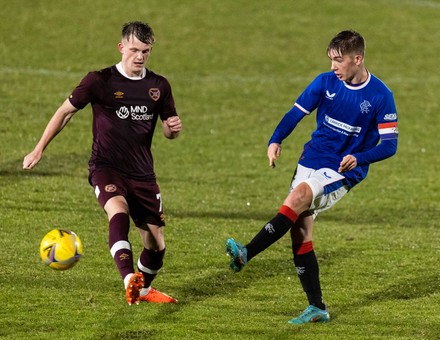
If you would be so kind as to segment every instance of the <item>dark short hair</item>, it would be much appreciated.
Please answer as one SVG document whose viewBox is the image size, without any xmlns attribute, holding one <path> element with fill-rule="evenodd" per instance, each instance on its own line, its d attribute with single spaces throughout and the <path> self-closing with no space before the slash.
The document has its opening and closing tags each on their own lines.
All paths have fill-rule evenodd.
<svg viewBox="0 0 440 340">
<path fill-rule="evenodd" d="M 332 50 L 338 51 L 342 55 L 353 53 L 359 54 L 364 56 L 366 43 L 364 38 L 357 32 L 353 30 L 345 30 L 337 34 L 330 42 L 327 48 L 327 54 Z"/>
<path fill-rule="evenodd" d="M 155 41 L 153 29 L 147 24 L 139 21 L 134 21 L 126 23 L 122 26 L 122 31 L 121 35 L 122 39 L 129 39 L 132 35 L 144 43 L 152 45 Z"/>
</svg>

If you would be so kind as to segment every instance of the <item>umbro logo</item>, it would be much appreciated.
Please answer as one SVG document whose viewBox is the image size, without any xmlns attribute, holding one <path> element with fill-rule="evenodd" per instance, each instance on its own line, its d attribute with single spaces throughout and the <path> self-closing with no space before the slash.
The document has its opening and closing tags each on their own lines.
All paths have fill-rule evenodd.
<svg viewBox="0 0 440 340">
<path fill-rule="evenodd" d="M 333 100 L 334 96 L 335 98 L 336 93 L 330 93 L 327 89 L 326 92 L 326 98 L 330 100 Z"/>
<path fill-rule="evenodd" d="M 123 99 L 124 97 L 124 93 L 120 91 L 115 91 L 117 92 L 114 92 L 115 99 Z"/>
<path fill-rule="evenodd" d="M 123 253 L 119 256 L 119 260 L 123 261 L 125 260 L 129 260 L 131 258 L 129 254 L 125 253 Z"/>
</svg>

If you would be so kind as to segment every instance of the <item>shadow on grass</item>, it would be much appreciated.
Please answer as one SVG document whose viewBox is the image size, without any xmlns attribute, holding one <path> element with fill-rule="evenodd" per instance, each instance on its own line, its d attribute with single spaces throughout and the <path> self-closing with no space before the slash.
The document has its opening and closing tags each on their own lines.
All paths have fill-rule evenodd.
<svg viewBox="0 0 440 340">
<path fill-rule="evenodd" d="M 368 207 L 368 209 L 361 205 L 353 206 L 348 209 L 340 209 L 338 207 L 331 211 L 325 212 L 318 216 L 317 221 L 323 225 L 327 222 L 342 225 L 370 225 L 374 224 L 379 225 L 383 225 L 392 224 L 399 227 L 408 228 L 420 227 L 423 228 L 440 227 L 440 223 L 438 219 L 434 218 L 437 206 L 424 203 L 415 206 L 410 200 L 413 198 L 404 198 L 399 201 L 399 205 L 377 205 Z M 431 220 L 430 216 L 434 217 Z"/>
<path fill-rule="evenodd" d="M 246 288 L 251 280 L 250 276 L 240 275 L 235 275 L 225 268 L 225 269 L 213 274 L 212 271 L 206 270 L 203 274 L 195 275 L 193 279 L 187 282 L 178 289 L 179 303 L 175 305 L 167 305 L 166 308 L 158 310 L 158 316 L 160 316 L 162 321 L 171 317 L 173 313 L 177 312 L 189 305 L 217 296 L 228 296 L 241 289 Z"/>
<path fill-rule="evenodd" d="M 362 308 L 372 305 L 379 302 L 394 302 L 397 306 L 400 300 L 414 300 L 432 296 L 440 293 L 440 278 L 438 273 L 426 273 L 426 276 L 419 272 L 419 276 L 411 279 L 405 278 L 398 279 L 396 283 L 382 288 L 373 293 L 367 294 L 353 301 L 353 303 L 346 305 L 342 305 L 338 307 L 339 313 L 348 314 L 352 311 L 357 311 Z M 338 311 L 332 314 L 333 319 L 338 319 Z"/>
<path fill-rule="evenodd" d="M 27 177 L 55 177 L 76 174 L 79 172 L 83 172 L 88 169 L 88 161 L 89 155 L 74 153 L 65 153 L 67 154 L 55 155 L 45 155 L 38 165 L 30 171 L 22 169 L 23 159 L 20 159 L 0 164 L 0 177 L 8 177 L 11 181 L 23 179 Z"/>
<path fill-rule="evenodd" d="M 275 260 L 272 258 L 260 258 L 253 268 L 249 268 L 239 273 L 235 273 L 230 270 L 228 266 L 228 261 L 225 255 L 225 262 L 220 265 L 225 268 L 220 269 L 213 273 L 212 268 L 207 268 L 200 273 L 193 275 L 192 279 L 187 281 L 178 289 L 179 303 L 175 305 L 167 305 L 157 311 L 157 315 L 162 322 L 167 321 L 174 318 L 173 314 L 178 312 L 188 306 L 213 298 L 220 297 L 234 302 L 236 293 L 251 286 L 258 287 L 262 283 L 259 281 L 264 281 L 272 277 L 279 276 L 280 272 L 285 271 L 290 262 L 288 259 Z"/>
<path fill-rule="evenodd" d="M 402 301 L 415 300 L 440 294 L 440 279 L 438 273 L 419 273 L 418 277 L 410 279 L 398 279 L 396 283 L 384 287 L 376 292 L 364 295 L 350 303 L 333 307 L 332 318 L 334 320 L 338 319 L 338 314 L 342 314 L 346 315 L 359 313 L 360 309 L 382 302 L 392 302 L 392 306 L 398 306 Z M 437 339 L 440 334 L 440 328 L 430 327 L 423 330 L 427 339 Z M 414 304 L 414 313 L 423 313 L 423 307 L 418 302 Z M 428 316 L 427 322 L 434 317 Z"/>
<path fill-rule="evenodd" d="M 360 307 L 378 301 L 407 300 L 428 297 L 432 295 L 440 293 L 440 278 L 438 273 L 426 273 L 426 276 L 421 273 L 417 273 L 420 275 L 413 279 L 402 279 L 398 282 L 372 294 L 366 295 L 361 301 Z"/>
<path fill-rule="evenodd" d="M 241 210 L 233 211 L 229 210 L 223 211 L 205 211 L 197 210 L 193 211 L 189 210 L 176 212 L 171 208 L 168 210 L 168 214 L 173 217 L 185 219 L 185 218 L 206 219 L 220 219 L 231 220 L 232 225 L 238 225 L 242 224 L 241 220 L 257 220 L 269 221 L 276 213 L 276 211 L 270 212 L 260 212 L 245 210 Z M 260 231 L 257 228 L 255 231 L 256 232 Z M 263 227 L 264 223 L 260 226 Z M 235 220 L 239 220 L 241 221 L 233 221 Z"/>
</svg>

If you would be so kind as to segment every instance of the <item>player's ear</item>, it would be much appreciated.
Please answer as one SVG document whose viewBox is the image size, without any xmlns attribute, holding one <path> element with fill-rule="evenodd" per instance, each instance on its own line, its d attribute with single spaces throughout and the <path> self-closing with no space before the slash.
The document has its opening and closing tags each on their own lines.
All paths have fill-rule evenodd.
<svg viewBox="0 0 440 340">
<path fill-rule="evenodd" d="M 124 46 L 122 42 L 119 42 L 118 45 L 118 49 L 120 53 L 123 53 L 123 50 Z"/>
<path fill-rule="evenodd" d="M 361 55 L 355 55 L 355 61 L 356 65 L 360 65 L 363 61 L 363 56 Z"/>
</svg>

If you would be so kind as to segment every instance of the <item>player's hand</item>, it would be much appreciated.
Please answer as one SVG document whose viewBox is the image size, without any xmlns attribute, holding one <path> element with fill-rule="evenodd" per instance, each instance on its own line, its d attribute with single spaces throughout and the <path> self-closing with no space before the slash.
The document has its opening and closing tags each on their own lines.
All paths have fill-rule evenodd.
<svg viewBox="0 0 440 340">
<path fill-rule="evenodd" d="M 177 116 L 171 116 L 173 117 L 169 117 L 165 122 L 171 132 L 175 133 L 179 133 L 180 132 L 182 128 L 182 124 L 180 118 Z"/>
<path fill-rule="evenodd" d="M 281 145 L 277 143 L 271 143 L 268 148 L 267 155 L 269 159 L 269 166 L 272 166 L 270 167 L 275 168 L 275 161 L 280 157 L 281 153 Z"/>
<path fill-rule="evenodd" d="M 31 170 L 34 166 L 38 164 L 42 157 L 42 153 L 34 150 L 31 153 L 24 157 L 23 164 L 23 169 L 26 170 Z"/>
<path fill-rule="evenodd" d="M 339 173 L 344 173 L 355 168 L 357 165 L 357 159 L 352 155 L 346 155 L 342 160 L 340 164 L 340 166 L 338 170 Z"/>
</svg>

